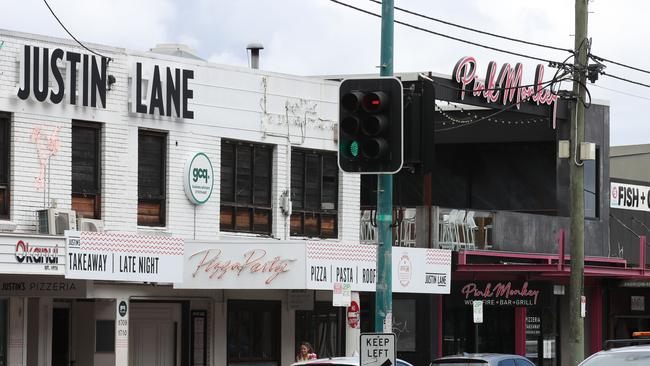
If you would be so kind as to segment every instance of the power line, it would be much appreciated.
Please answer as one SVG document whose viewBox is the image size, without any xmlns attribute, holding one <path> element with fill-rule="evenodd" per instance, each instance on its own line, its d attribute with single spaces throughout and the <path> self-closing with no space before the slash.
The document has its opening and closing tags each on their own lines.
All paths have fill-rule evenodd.
<svg viewBox="0 0 650 366">
<path fill-rule="evenodd" d="M 591 54 L 590 55 L 591 57 L 597 61 L 607 62 L 623 67 L 637 71 L 644 73 L 650 74 L 650 71 L 639 68 L 621 63 L 611 60 L 598 56 Z"/>
<path fill-rule="evenodd" d="M 650 98 L 648 98 L 638 95 L 631 93 L 626 92 L 610 88 L 601 86 L 602 85 L 593 84 L 592 86 L 614 92 L 624 95 L 641 99 L 650 101 Z"/>
<path fill-rule="evenodd" d="M 645 87 L 650 88 L 650 85 L 625 78 L 610 74 L 607 73 L 603 71 L 601 71 L 601 74 L 605 76 L 630 83 L 641 86 Z"/>
<path fill-rule="evenodd" d="M 65 26 L 57 16 L 46 0 L 43 0 L 45 4 L 52 14 L 62 27 L 77 43 L 90 52 L 94 54 L 103 58 L 107 58 L 110 62 L 113 59 L 111 58 L 103 55 L 98 53 L 99 52 L 94 51 L 87 47 L 74 36 Z"/>
<path fill-rule="evenodd" d="M 485 45 L 475 42 L 465 40 L 434 31 L 397 20 L 394 20 L 395 23 L 421 31 L 442 37 L 479 47 L 524 58 L 540 61 L 548 64 L 557 62 L 547 59 L 506 50 L 490 46 Z M 381 18 L 381 15 L 357 7 L 337 0 L 330 0 L 330 1 L 338 4 L 376 17 Z"/>
<path fill-rule="evenodd" d="M 394 8 L 400 11 L 419 17 L 437 22 L 454 27 L 466 30 L 477 33 L 482 34 L 515 42 L 546 48 L 561 51 L 565 51 L 573 54 L 574 50 L 549 45 L 528 41 L 509 37 L 473 28 L 461 25 L 447 21 L 437 18 L 432 17 L 402 8 L 398 7 Z M 375 0 L 368 0 L 377 4 L 381 4 L 381 1 Z"/>
</svg>

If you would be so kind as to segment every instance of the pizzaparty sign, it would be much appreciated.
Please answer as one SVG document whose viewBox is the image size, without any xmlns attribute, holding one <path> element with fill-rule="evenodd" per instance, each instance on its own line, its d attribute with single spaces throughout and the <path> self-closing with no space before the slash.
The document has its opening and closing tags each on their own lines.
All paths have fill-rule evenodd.
<svg viewBox="0 0 650 366">
<path fill-rule="evenodd" d="M 134 233 L 118 232 L 88 232 L 66 231 L 67 260 L 65 278 L 104 280 L 153 282 L 178 282 L 182 280 L 184 247 L 184 240 L 178 237 L 158 235 L 138 235 Z"/>
</svg>

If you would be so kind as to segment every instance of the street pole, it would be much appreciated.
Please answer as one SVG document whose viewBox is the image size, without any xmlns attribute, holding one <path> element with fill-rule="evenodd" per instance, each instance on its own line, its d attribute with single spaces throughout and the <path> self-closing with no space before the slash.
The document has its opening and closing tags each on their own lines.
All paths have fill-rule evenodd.
<svg viewBox="0 0 650 366">
<path fill-rule="evenodd" d="M 392 269 L 392 208 L 393 176 L 389 174 L 378 174 L 377 197 L 377 228 L 378 232 L 377 255 L 377 271 L 378 275 L 376 287 L 375 316 L 375 331 L 388 333 L 392 332 Z M 381 47 L 380 76 L 392 76 L 393 72 L 394 6 L 393 0 L 382 0 L 381 32 Z"/>
<path fill-rule="evenodd" d="M 573 159 L 570 163 L 571 208 L 570 229 L 570 241 L 571 269 L 569 291 L 569 337 L 568 342 L 569 366 L 576 366 L 584 359 L 584 320 L 581 315 L 581 299 L 584 293 L 584 187 L 583 164 L 579 160 L 580 143 L 584 141 L 584 119 L 585 111 L 584 104 L 586 93 L 584 86 L 586 82 L 586 70 L 588 61 L 587 14 L 588 0 L 575 0 L 575 61 L 573 95 L 577 97 L 573 105 L 571 117 L 573 117 L 571 132 L 571 139 L 574 145 L 573 154 Z"/>
</svg>

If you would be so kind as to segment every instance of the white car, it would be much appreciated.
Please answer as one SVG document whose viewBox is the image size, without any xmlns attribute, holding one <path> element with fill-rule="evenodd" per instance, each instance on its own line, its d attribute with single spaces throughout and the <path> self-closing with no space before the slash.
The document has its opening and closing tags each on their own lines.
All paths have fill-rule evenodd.
<svg viewBox="0 0 650 366">
<path fill-rule="evenodd" d="M 300 366 L 304 365 L 313 366 L 319 365 L 326 366 L 359 366 L 359 357 L 357 356 L 355 357 L 340 357 L 326 358 L 304 361 L 294 363 L 290 366 Z M 414 366 L 406 361 L 400 359 L 396 359 L 396 366 Z"/>
</svg>

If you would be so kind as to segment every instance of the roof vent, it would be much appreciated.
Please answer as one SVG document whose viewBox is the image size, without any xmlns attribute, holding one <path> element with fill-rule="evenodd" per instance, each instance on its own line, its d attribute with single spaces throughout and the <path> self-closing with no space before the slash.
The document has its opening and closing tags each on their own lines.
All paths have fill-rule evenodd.
<svg viewBox="0 0 650 366">
<path fill-rule="evenodd" d="M 259 56 L 260 50 L 264 49 L 263 45 L 260 43 L 251 43 L 247 46 L 247 50 L 250 50 L 251 54 L 251 68 L 255 69 L 259 69 Z"/>
<path fill-rule="evenodd" d="M 150 52 L 166 55 L 170 55 L 180 57 L 199 60 L 204 60 L 197 55 L 195 51 L 188 46 L 183 44 L 176 44 L 170 43 L 168 44 L 158 44 L 153 48 L 150 49 Z"/>
</svg>

